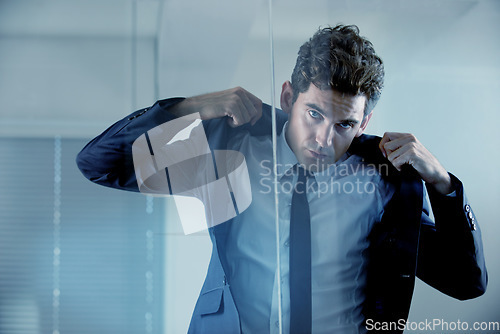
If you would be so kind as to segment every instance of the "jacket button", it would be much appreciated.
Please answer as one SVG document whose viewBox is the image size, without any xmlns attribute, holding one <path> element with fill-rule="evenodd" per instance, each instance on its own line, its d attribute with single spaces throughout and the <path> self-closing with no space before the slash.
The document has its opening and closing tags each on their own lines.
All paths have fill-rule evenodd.
<svg viewBox="0 0 500 334">
<path fill-rule="evenodd" d="M 470 212 L 470 207 L 467 203 L 465 206 L 465 210 L 466 212 Z"/>
<path fill-rule="evenodd" d="M 468 215 L 469 219 L 473 220 L 471 219 L 473 219 L 473 215 L 472 212 L 469 212 Z"/>
<path fill-rule="evenodd" d="M 473 221 L 471 224 L 471 230 L 474 231 L 476 230 L 476 225 Z"/>
</svg>

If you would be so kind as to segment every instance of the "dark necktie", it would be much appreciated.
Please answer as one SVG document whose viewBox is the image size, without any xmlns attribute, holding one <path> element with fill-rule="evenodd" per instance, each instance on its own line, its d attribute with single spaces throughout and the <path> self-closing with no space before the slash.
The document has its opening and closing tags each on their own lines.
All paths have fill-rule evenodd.
<svg viewBox="0 0 500 334">
<path fill-rule="evenodd" d="M 292 198 L 290 225 L 290 321 L 290 334 L 298 334 L 311 333 L 312 322 L 311 269 L 311 240 L 310 217 L 309 205 L 307 199 L 306 189 L 307 179 L 312 175 L 302 167 L 298 166 L 298 178 Z"/>
</svg>

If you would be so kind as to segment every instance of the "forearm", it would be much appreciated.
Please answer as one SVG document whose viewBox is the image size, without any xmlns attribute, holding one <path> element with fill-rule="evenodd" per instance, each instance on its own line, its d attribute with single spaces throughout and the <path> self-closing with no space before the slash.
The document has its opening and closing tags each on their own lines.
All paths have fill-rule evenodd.
<svg viewBox="0 0 500 334">
<path fill-rule="evenodd" d="M 484 293 L 487 283 L 487 275 L 482 246 L 481 233 L 477 220 L 465 195 L 461 182 L 453 176 L 451 176 L 455 196 L 445 196 L 440 194 L 431 187 L 427 186 L 435 219 L 435 226 L 428 217 L 423 217 L 419 249 L 417 272 L 418 276 L 430 285 L 451 296 L 460 299 L 467 299 L 476 297 Z"/>
<path fill-rule="evenodd" d="M 436 170 L 433 178 L 426 181 L 426 185 L 428 189 L 432 188 L 434 190 L 438 193 L 442 195 L 447 195 L 453 192 L 454 188 L 453 182 L 451 177 L 445 169 L 439 164 L 438 166 L 442 168 Z"/>
<path fill-rule="evenodd" d="M 186 116 L 195 113 L 200 112 L 200 108 L 197 104 L 196 101 L 193 101 L 193 98 L 186 98 L 181 101 L 173 105 L 168 108 L 168 111 L 172 114 L 177 118 Z"/>
</svg>

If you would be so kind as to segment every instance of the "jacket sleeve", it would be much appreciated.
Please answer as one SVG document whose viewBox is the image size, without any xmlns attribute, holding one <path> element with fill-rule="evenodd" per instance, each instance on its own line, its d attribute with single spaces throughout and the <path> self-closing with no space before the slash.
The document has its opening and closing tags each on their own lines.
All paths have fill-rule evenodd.
<svg viewBox="0 0 500 334">
<path fill-rule="evenodd" d="M 430 219 L 426 200 L 424 200 L 417 264 L 417 276 L 431 286 L 452 297 L 462 300 L 478 297 L 485 292 L 487 284 L 487 274 L 479 225 L 465 194 L 462 183 L 450 173 L 455 191 L 455 196 L 447 196 L 439 194 L 431 186 L 427 186 L 429 197 L 434 215 L 435 223 Z"/>
<path fill-rule="evenodd" d="M 138 192 L 139 190 L 134 169 L 132 153 L 132 146 L 135 140 L 149 130 L 159 125 L 174 119 L 174 115 L 168 112 L 168 108 L 183 100 L 182 98 L 173 98 L 171 99 L 157 101 L 153 106 L 139 110 L 118 121 L 88 143 L 77 156 L 76 161 L 77 165 L 84 176 L 91 181 L 104 186 L 125 190 Z"/>
</svg>

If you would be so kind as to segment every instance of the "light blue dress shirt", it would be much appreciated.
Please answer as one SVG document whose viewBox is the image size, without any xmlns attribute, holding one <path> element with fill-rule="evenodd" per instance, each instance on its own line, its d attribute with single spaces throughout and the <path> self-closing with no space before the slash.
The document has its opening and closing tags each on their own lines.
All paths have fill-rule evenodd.
<svg viewBox="0 0 500 334">
<path fill-rule="evenodd" d="M 394 190 L 383 181 L 378 170 L 364 162 L 360 157 L 346 153 L 336 164 L 310 178 L 307 185 L 307 194 L 311 215 L 312 263 L 312 328 L 314 333 L 363 333 L 362 304 L 364 300 L 363 289 L 366 282 L 366 251 L 369 244 L 367 238 L 374 224 L 380 220 L 385 206 Z M 272 167 L 272 143 L 270 137 L 253 137 L 242 133 L 232 144 L 232 149 L 238 150 L 245 155 L 252 187 L 252 203 L 248 209 L 233 219 L 227 244 L 226 258 L 229 265 L 228 279 L 239 314 L 243 333 L 278 333 L 279 316 L 278 311 L 278 281 L 281 281 L 282 321 L 284 334 L 289 332 L 290 299 L 289 282 L 289 231 L 291 200 L 297 176 L 292 168 L 298 161 L 285 140 L 286 124 L 277 142 L 279 226 L 280 278 L 277 272 L 275 206 Z"/>
</svg>

